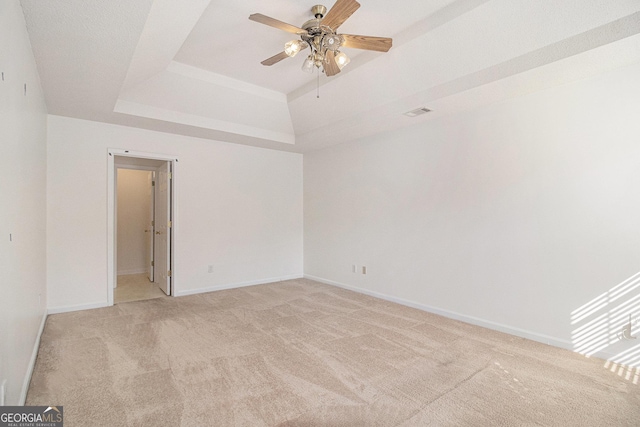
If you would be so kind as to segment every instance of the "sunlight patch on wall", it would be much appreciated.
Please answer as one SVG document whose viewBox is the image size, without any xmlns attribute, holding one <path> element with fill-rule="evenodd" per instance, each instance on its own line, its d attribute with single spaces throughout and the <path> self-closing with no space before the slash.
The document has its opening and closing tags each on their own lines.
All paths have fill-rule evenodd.
<svg viewBox="0 0 640 427">
<path fill-rule="evenodd" d="M 640 380 L 640 340 L 638 336 L 640 332 L 640 271 L 624 281 L 578 308 L 571 313 L 571 324 L 574 328 L 571 334 L 572 342 L 574 351 L 588 356 L 606 357 L 605 367 L 637 385 Z"/>
</svg>

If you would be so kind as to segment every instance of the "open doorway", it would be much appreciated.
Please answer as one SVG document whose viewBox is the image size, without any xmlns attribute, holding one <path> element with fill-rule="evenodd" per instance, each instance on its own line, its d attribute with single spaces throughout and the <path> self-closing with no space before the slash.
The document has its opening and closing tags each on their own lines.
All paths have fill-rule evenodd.
<svg viewBox="0 0 640 427">
<path fill-rule="evenodd" d="M 155 267 L 155 179 L 157 172 L 153 170 L 141 169 L 129 167 L 119 167 L 116 159 L 116 287 L 114 291 L 114 303 L 151 299 L 166 296 L 154 279 Z"/>
<path fill-rule="evenodd" d="M 154 298 L 175 294 L 173 267 L 174 263 L 173 250 L 173 243 L 175 239 L 174 176 L 176 158 L 146 153 L 136 153 L 124 150 L 109 150 L 108 182 L 109 186 L 108 209 L 108 266 L 107 295 L 109 305 L 122 302 Z"/>
</svg>

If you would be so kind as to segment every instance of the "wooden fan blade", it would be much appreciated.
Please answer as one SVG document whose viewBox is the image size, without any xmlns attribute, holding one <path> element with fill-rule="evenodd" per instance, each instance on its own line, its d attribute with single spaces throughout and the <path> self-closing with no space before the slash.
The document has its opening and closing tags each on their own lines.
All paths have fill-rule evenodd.
<svg viewBox="0 0 640 427">
<path fill-rule="evenodd" d="M 356 0 L 337 0 L 333 7 L 329 10 L 322 20 L 321 24 L 329 27 L 335 31 L 342 24 L 361 6 Z"/>
<path fill-rule="evenodd" d="M 301 28 L 297 27 L 267 16 L 257 13 L 248 16 L 250 20 L 257 22 L 288 32 L 296 34 L 307 34 L 307 31 Z"/>
<path fill-rule="evenodd" d="M 335 51 L 327 50 L 325 57 L 325 61 L 323 64 L 323 68 L 327 76 L 332 76 L 337 74 L 341 71 L 335 60 Z"/>
<path fill-rule="evenodd" d="M 344 40 L 342 47 L 353 48 L 383 52 L 387 52 L 392 46 L 392 38 L 374 37 L 357 35 L 341 34 Z"/>
<path fill-rule="evenodd" d="M 261 62 L 262 65 L 269 66 L 274 65 L 274 64 L 279 62 L 284 59 L 288 58 L 289 56 L 283 51 Z"/>
<path fill-rule="evenodd" d="M 266 66 L 270 66 L 280 61 L 289 57 L 286 53 L 284 51 L 271 57 L 261 62 L 261 64 L 265 65 Z M 308 46 L 303 44 L 300 50 L 305 50 Z"/>
</svg>

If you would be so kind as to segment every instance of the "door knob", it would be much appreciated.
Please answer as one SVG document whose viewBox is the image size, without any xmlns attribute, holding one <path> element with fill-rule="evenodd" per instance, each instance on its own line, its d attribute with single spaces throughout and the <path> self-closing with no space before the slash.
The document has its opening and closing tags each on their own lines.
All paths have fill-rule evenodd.
<svg viewBox="0 0 640 427">
<path fill-rule="evenodd" d="M 150 230 L 144 230 L 145 233 L 148 232 L 152 231 Z"/>
<path fill-rule="evenodd" d="M 156 231 L 155 235 L 156 233 L 158 235 L 162 233 L 160 231 Z"/>
</svg>

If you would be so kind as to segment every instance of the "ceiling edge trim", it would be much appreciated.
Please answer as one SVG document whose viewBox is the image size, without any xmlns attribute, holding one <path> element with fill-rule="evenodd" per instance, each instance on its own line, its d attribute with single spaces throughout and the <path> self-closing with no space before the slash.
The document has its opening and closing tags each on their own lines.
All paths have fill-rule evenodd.
<svg viewBox="0 0 640 427">
<path fill-rule="evenodd" d="M 210 83 L 264 98 L 270 100 L 282 103 L 287 103 L 287 96 L 283 93 L 265 88 L 239 80 L 225 76 L 206 70 L 188 65 L 180 62 L 172 61 L 167 68 L 166 71 L 186 77 Z"/>
<path fill-rule="evenodd" d="M 141 117 L 185 125 L 208 129 L 239 135 L 295 145 L 295 135 L 286 133 L 270 131 L 265 129 L 248 126 L 221 120 L 214 119 L 146 105 L 119 99 L 114 108 L 114 112 L 117 113 Z"/>
</svg>

